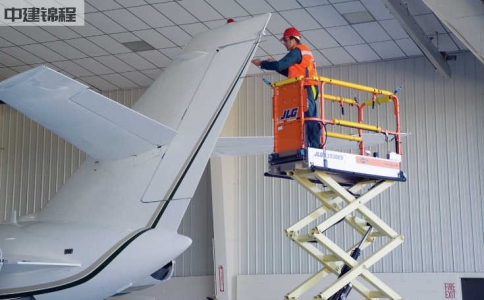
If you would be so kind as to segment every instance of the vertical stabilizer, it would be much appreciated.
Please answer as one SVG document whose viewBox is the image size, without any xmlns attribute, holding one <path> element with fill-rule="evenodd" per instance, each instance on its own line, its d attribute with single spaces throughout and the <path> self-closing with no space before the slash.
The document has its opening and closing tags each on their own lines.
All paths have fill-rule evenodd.
<svg viewBox="0 0 484 300">
<path fill-rule="evenodd" d="M 171 73 L 169 68 L 165 75 L 182 82 L 177 88 L 190 90 L 192 97 L 176 98 L 169 102 L 167 109 L 155 109 L 154 102 L 146 103 L 144 98 L 134 107 L 144 114 L 178 131 L 178 135 L 174 138 L 143 197 L 143 202 L 166 200 L 166 204 L 152 221 L 156 224 L 161 220 L 161 226 L 168 228 L 177 228 L 190 200 L 180 200 L 192 198 L 201 176 L 211 154 L 246 73 L 249 64 L 256 50 L 270 16 L 266 14 L 252 19 L 226 25 L 196 37 L 176 60 L 173 65 L 176 69 Z M 146 93 L 144 97 L 153 98 L 168 83 L 164 82 L 159 85 L 153 85 Z M 169 174 L 173 180 L 166 180 L 168 170 L 178 170 Z M 184 69 L 190 65 L 196 71 L 188 72 Z M 180 114 L 181 118 L 175 117 L 176 113 Z"/>
</svg>

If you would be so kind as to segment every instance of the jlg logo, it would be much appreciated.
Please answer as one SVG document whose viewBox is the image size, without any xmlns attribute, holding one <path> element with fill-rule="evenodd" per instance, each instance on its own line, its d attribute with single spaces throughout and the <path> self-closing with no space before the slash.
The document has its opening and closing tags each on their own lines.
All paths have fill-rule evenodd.
<svg viewBox="0 0 484 300">
<path fill-rule="evenodd" d="M 280 119 L 282 121 L 294 118 L 298 117 L 297 116 L 298 110 L 297 106 L 296 108 L 288 109 L 283 112 L 283 114 Z"/>
</svg>

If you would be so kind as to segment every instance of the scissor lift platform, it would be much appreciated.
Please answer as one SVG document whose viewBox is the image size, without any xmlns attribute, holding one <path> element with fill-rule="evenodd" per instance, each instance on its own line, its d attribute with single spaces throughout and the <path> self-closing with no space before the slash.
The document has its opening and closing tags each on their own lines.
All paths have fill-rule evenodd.
<svg viewBox="0 0 484 300">
<path fill-rule="evenodd" d="M 323 171 L 332 176 L 340 185 L 351 185 L 360 181 L 379 180 L 407 181 L 405 175 L 401 168 L 401 155 L 393 154 L 386 159 L 335 151 L 314 148 L 308 147 L 309 148 L 290 151 L 280 154 L 271 154 L 269 157 L 269 171 L 264 175 L 268 176 L 291 179 L 287 172 L 292 172 L 295 170 L 316 170 Z M 319 181 L 309 171 L 305 176 L 310 180 L 314 182 Z"/>
<path fill-rule="evenodd" d="M 403 238 L 368 208 L 364 205 L 382 193 L 398 181 L 406 181 L 405 175 L 401 168 L 402 157 L 401 152 L 398 98 L 391 92 L 322 77 L 304 78 L 300 77 L 287 80 L 273 84 L 274 151 L 269 157 L 269 168 L 266 176 L 291 179 L 297 182 L 321 202 L 321 206 L 286 229 L 286 236 L 302 248 L 323 265 L 322 269 L 292 290 L 285 296 L 285 300 L 295 300 L 315 286 L 327 275 L 334 274 L 339 278 L 335 281 L 312 299 L 319 300 L 344 300 L 351 289 L 355 289 L 366 299 L 404 299 L 370 272 L 369 268 L 403 242 Z M 364 106 L 381 104 L 393 101 L 396 120 L 396 131 L 384 130 L 377 126 L 362 123 Z M 364 148 L 362 130 L 367 130 L 394 136 L 396 150 L 387 154 L 385 158 L 379 158 L 377 152 L 370 156 Z M 339 223 L 343 220 L 362 235 L 362 239 L 346 250 L 338 246 L 325 235 L 325 231 Z M 358 108 L 358 122 L 324 118 L 324 99 L 339 103 L 343 109 L 343 105 L 350 105 Z M 360 104 L 353 100 L 324 94 L 324 83 L 338 85 L 372 93 L 372 98 Z M 320 118 L 305 118 L 304 113 L 307 107 L 305 85 L 314 84 L 316 80 L 320 86 Z M 359 143 L 359 154 L 328 150 L 325 146 L 326 140 L 322 137 L 331 137 Z M 306 147 L 306 121 L 320 123 L 324 129 L 321 136 L 322 148 Z M 368 247 L 377 238 L 385 239 L 381 247 L 359 262 L 356 260 L 362 250 Z M 327 124 L 338 125 L 358 129 L 358 136 L 326 131 Z M 306 228 L 313 228 L 306 232 L 302 232 Z M 367 281 L 366 286 L 360 279 Z"/>
</svg>

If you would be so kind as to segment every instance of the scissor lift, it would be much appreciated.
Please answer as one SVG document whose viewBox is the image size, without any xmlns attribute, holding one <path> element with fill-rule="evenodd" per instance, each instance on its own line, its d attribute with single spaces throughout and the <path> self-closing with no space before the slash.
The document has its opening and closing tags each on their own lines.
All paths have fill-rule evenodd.
<svg viewBox="0 0 484 300">
<path fill-rule="evenodd" d="M 406 181 L 405 176 L 401 169 L 401 157 L 399 105 L 396 93 L 319 76 L 311 78 L 295 78 L 273 83 L 274 152 L 269 157 L 269 171 L 264 175 L 295 180 L 321 202 L 321 206 L 285 230 L 287 236 L 323 265 L 322 269 L 292 290 L 285 296 L 285 300 L 295 300 L 317 284 L 325 277 L 332 273 L 338 276 L 337 280 L 312 299 L 344 300 L 352 287 L 366 299 L 404 299 L 370 271 L 370 267 L 403 242 L 403 236 L 396 232 L 365 205 L 371 200 L 389 188 L 397 181 Z M 393 102 L 396 125 L 395 131 L 385 130 L 375 125 L 363 124 L 364 107 Z M 395 138 L 395 151 L 388 154 L 386 158 L 369 156 L 365 150 L 363 130 L 381 133 Z M 325 231 L 343 220 L 362 235 L 363 239 L 345 251 L 325 235 Z M 343 111 L 346 104 L 358 110 L 358 122 L 335 119 L 324 119 L 325 101 L 338 102 Z M 324 94 L 325 84 L 331 84 L 371 93 L 372 98 L 359 104 L 356 100 Z M 304 118 L 304 112 L 307 106 L 305 85 L 316 82 L 319 86 L 320 118 Z M 321 124 L 321 149 L 306 147 L 305 124 L 308 120 Z M 358 143 L 359 154 L 328 150 L 327 137 Z M 355 260 L 361 251 L 379 238 L 386 239 L 385 243 L 362 261 Z M 326 131 L 327 125 L 343 126 L 358 129 L 358 135 L 351 135 Z M 314 226 L 309 232 L 301 232 L 305 228 L 310 228 Z M 317 244 L 328 250 L 323 252 Z M 368 284 L 364 285 L 361 280 L 365 280 Z"/>
</svg>

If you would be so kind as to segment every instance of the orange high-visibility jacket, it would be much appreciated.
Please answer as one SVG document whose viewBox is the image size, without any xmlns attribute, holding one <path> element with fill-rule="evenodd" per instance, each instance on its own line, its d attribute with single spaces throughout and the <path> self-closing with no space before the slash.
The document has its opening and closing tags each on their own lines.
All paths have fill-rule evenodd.
<svg viewBox="0 0 484 300">
<path fill-rule="evenodd" d="M 310 50 L 306 45 L 302 44 L 297 44 L 299 45 L 294 46 L 301 51 L 302 57 L 301 63 L 292 65 L 288 69 L 288 78 L 292 78 L 302 76 L 306 77 L 307 75 L 310 77 L 317 76 L 316 68 L 313 55 Z M 306 70 L 308 71 L 306 74 Z"/>
</svg>

